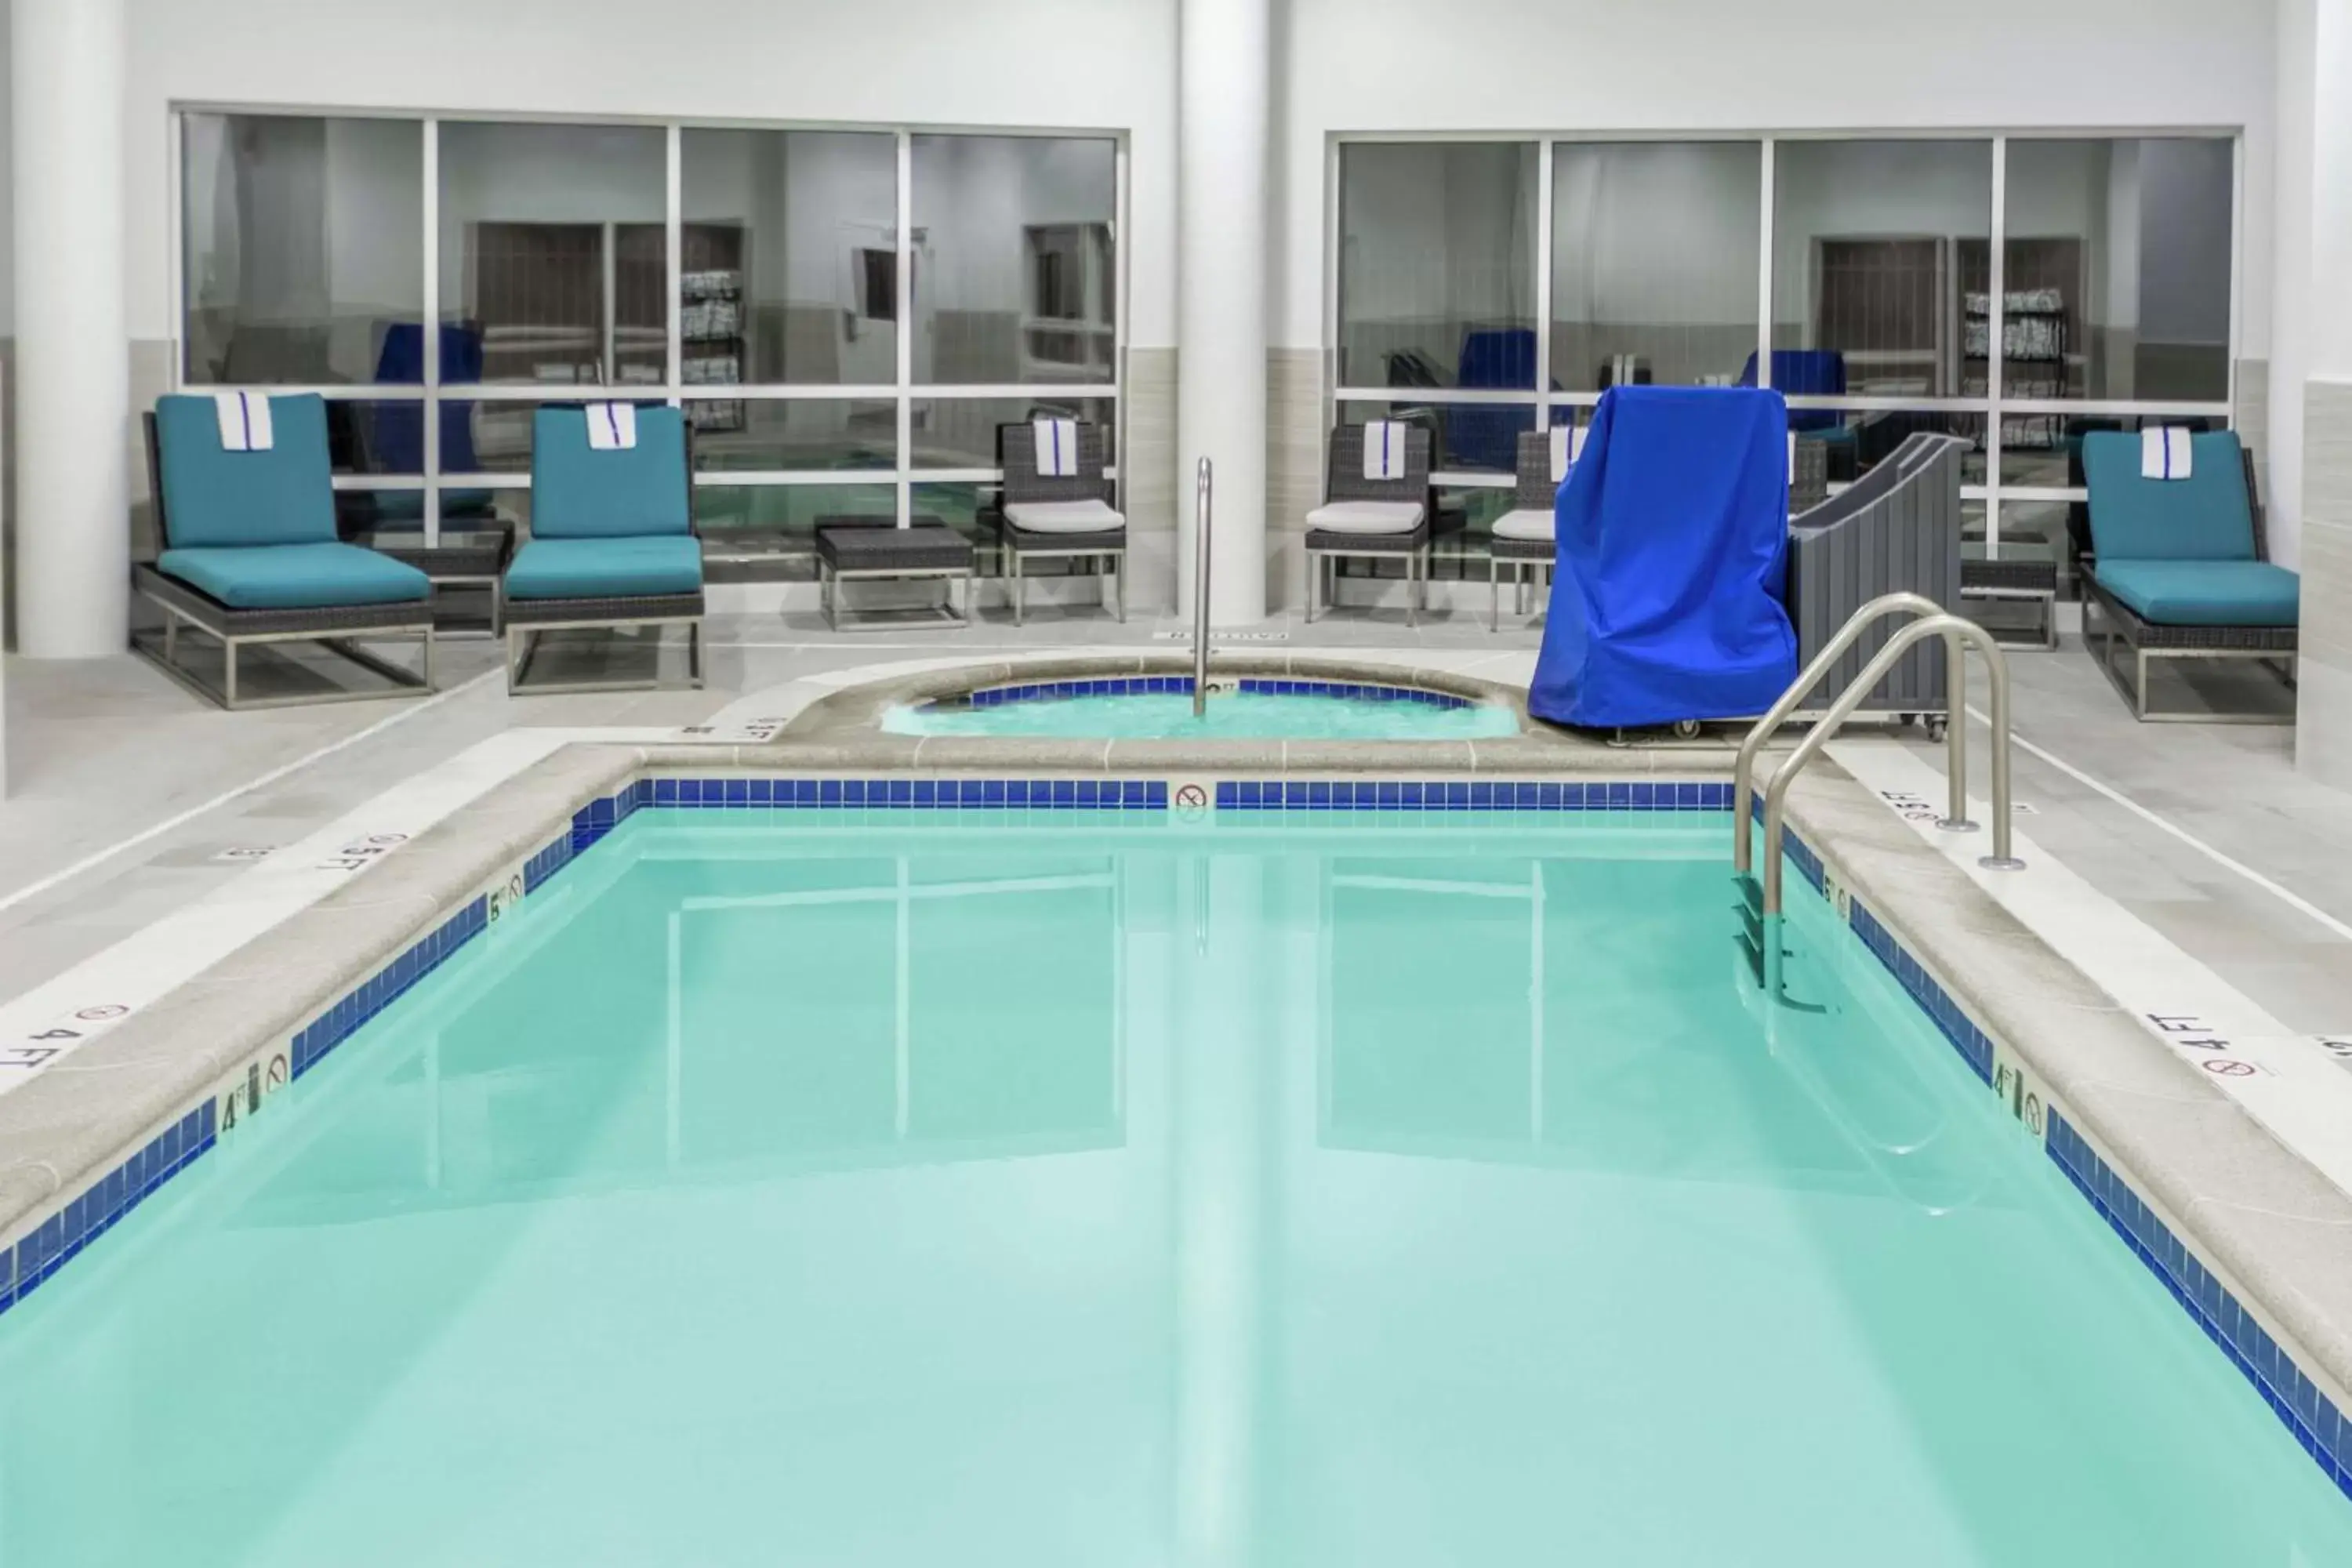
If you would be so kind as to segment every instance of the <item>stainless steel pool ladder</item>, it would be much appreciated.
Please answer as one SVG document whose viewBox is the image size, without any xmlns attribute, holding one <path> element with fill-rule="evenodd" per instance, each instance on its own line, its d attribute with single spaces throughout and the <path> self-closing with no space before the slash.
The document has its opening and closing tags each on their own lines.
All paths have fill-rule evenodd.
<svg viewBox="0 0 2352 1568">
<path fill-rule="evenodd" d="M 1210 578 L 1211 574 L 1212 461 L 1204 455 L 1198 462 L 1196 487 L 1196 568 L 1194 584 L 1194 672 L 1192 685 L 1192 710 L 1195 720 L 1204 717 L 1208 689 Z"/>
<path fill-rule="evenodd" d="M 1764 789 L 1764 826 L 1758 939 L 1763 966 L 1777 990 L 1782 893 L 1785 801 L 1793 781 L 1911 647 L 1931 636 L 1947 642 L 1948 809 L 1937 826 L 1948 831 L 1973 831 L 1977 825 L 1967 817 L 1966 692 L 1964 649 L 1973 646 L 1986 661 L 1990 687 L 1992 853 L 1979 861 L 1989 869 L 2017 869 L 2023 864 L 2011 854 L 2011 687 L 2005 658 L 1998 643 L 1976 623 L 1947 613 L 1919 594 L 1899 593 L 1883 596 L 1859 609 L 1744 740 L 1736 763 L 1733 799 L 1735 870 L 1753 886 L 1749 795 L 1755 760 L 1763 744 L 1812 692 L 1839 658 L 1876 622 L 1893 614 L 1915 616 L 1890 637 L 1773 773 Z"/>
</svg>

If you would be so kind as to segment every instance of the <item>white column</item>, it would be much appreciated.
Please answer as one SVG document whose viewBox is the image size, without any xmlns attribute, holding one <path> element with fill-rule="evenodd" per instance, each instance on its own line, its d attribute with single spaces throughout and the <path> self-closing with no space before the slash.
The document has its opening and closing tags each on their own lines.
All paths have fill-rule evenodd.
<svg viewBox="0 0 2352 1568">
<path fill-rule="evenodd" d="M 2301 68 L 2310 72 L 2310 225 L 2305 296 L 2308 317 L 2302 412 L 2301 626 L 2296 761 L 2303 773 L 2352 790 L 2352 656 L 2341 631 L 2352 616 L 2352 302 L 2342 283 L 2352 272 L 2352 0 L 2318 0 L 2313 10 L 2313 46 Z M 2282 11 L 2283 26 L 2297 7 Z M 2282 69 L 2293 68 L 2281 48 Z"/>
<path fill-rule="evenodd" d="M 2274 62 L 2272 255 L 2268 361 L 2266 452 L 2268 529 L 2273 559 L 2289 567 L 2298 563 L 2302 506 L 2305 386 L 2307 375 L 2312 248 L 2314 48 L 2315 0 L 2277 0 Z"/>
<path fill-rule="evenodd" d="M 1267 298 L 1266 280 L 1270 21 L 1268 0 L 1181 0 L 1180 26 L 1178 430 L 1179 602 L 1187 616 L 1194 605 L 1194 478 L 1200 458 L 1212 458 L 1214 475 L 1210 611 L 1216 626 L 1259 623 L 1265 616 Z"/>
<path fill-rule="evenodd" d="M 19 650 L 32 658 L 85 658 L 114 653 L 124 647 L 128 627 L 130 398 L 125 298 L 123 0 L 14 0 L 11 57 L 16 338 L 16 625 Z"/>
</svg>

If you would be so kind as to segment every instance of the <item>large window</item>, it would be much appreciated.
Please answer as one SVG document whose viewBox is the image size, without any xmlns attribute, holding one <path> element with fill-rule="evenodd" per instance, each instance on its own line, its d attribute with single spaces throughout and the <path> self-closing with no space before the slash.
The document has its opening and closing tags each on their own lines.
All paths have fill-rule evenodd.
<svg viewBox="0 0 2352 1568">
<path fill-rule="evenodd" d="M 1559 390 L 1597 393 L 1621 383 L 1685 385 L 1728 384 L 1757 353 L 1761 148 L 1755 142 L 1559 143 L 1553 153 L 1550 378 Z"/>
<path fill-rule="evenodd" d="M 182 117 L 182 384 L 315 388 L 330 398 L 339 498 L 347 530 L 458 528 L 493 516 L 527 524 L 531 413 L 545 402 L 614 395 L 678 404 L 694 426 L 698 518 L 719 552 L 795 551 L 822 518 L 934 515 L 971 527 L 997 468 L 995 426 L 1050 411 L 1097 420 L 1116 438 L 1120 362 L 1118 142 L 1102 137 L 188 113 Z"/>
<path fill-rule="evenodd" d="M 1335 152 L 1334 419 L 1402 418 L 1432 428 L 1441 518 L 1459 516 L 1468 542 L 1507 495 L 1519 431 L 1580 422 L 1614 384 L 1769 385 L 1785 394 L 1798 438 L 1822 445 L 1833 487 L 1864 474 L 1916 430 L 1943 431 L 1969 442 L 1962 489 L 1970 552 L 2056 556 L 2082 507 L 2079 441 L 2087 429 L 2231 421 L 2236 141 L 2231 136 L 2040 136 L 1568 139 L 1544 142 L 1344 140 Z"/>
<path fill-rule="evenodd" d="M 184 120 L 182 171 L 184 273 L 181 374 L 189 384 L 250 383 L 315 385 L 421 383 L 421 364 L 385 353 L 387 336 L 401 323 L 416 331 L 424 304 L 423 129 L 414 121 L 190 113 Z"/>
<path fill-rule="evenodd" d="M 912 139 L 913 365 L 916 382 L 944 386 L 1103 384 L 1115 379 L 1115 145 L 1103 140 L 919 135 Z"/>
<path fill-rule="evenodd" d="M 1532 145 L 1484 143 L 1365 144 L 1345 146 L 1340 162 L 1339 315 L 1341 383 L 1349 386 L 1431 387 L 1531 391 L 1535 388 L 1537 154 Z"/>
</svg>

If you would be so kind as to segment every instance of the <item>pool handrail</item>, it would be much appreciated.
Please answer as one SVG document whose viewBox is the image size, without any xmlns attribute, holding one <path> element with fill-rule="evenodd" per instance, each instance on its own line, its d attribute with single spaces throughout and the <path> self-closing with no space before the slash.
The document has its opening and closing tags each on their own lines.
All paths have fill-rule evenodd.
<svg viewBox="0 0 2352 1568">
<path fill-rule="evenodd" d="M 1198 461 L 1196 486 L 1194 609 L 1194 672 L 1192 685 L 1192 712 L 1195 719 L 1204 718 L 1207 696 L 1210 629 L 1211 530 L 1213 472 L 1211 458 L 1204 455 Z"/>
<path fill-rule="evenodd" d="M 1767 923 L 1767 963 L 1777 955 L 1778 935 L 1771 926 L 1781 916 L 1786 796 L 1792 783 L 1893 666 L 1914 645 L 1930 636 L 1977 647 L 1987 662 L 1990 689 L 1992 854 L 1979 860 L 1985 868 L 2006 870 L 2023 867 L 2011 852 L 2012 816 L 2010 758 L 2010 680 L 2004 657 L 1997 642 L 1979 625 L 1958 616 L 1940 614 L 1902 626 L 1888 641 L 1776 770 L 1765 786 L 1761 913 Z M 1966 775 L 1955 771 L 1953 789 L 1964 810 Z M 1957 736 L 1965 719 L 1965 710 L 1957 703 L 1950 731 Z"/>
<path fill-rule="evenodd" d="M 1943 615 L 1943 606 L 1917 592 L 1898 591 L 1876 598 L 1858 608 L 1742 741 L 1737 758 L 1733 788 L 1735 871 L 1745 874 L 1751 870 L 1750 795 L 1756 758 L 1765 743 L 1818 687 L 1853 644 L 1880 620 L 1897 613 L 1920 617 Z M 1962 708 L 1966 686 L 1957 642 L 1948 637 L 1948 771 L 1953 780 L 1949 813 L 1943 825 L 1960 831 L 1966 821 L 1966 748 Z"/>
</svg>

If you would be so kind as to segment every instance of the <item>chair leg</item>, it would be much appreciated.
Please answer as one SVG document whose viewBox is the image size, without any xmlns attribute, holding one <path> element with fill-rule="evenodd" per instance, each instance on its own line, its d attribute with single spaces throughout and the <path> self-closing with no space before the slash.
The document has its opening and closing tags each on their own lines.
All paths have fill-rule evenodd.
<svg viewBox="0 0 2352 1568">
<path fill-rule="evenodd" d="M 177 636 L 181 617 L 177 611 L 165 607 L 166 621 L 163 635 L 163 648 L 164 661 L 168 664 L 175 664 Z"/>
<path fill-rule="evenodd" d="M 1109 558 L 1109 563 L 1112 567 L 1111 582 L 1116 596 L 1116 616 L 1119 624 L 1125 624 L 1127 619 L 1127 578 L 1125 555 L 1122 552 Z"/>
<path fill-rule="evenodd" d="M 437 690 L 436 662 L 436 643 L 434 628 L 428 624 L 423 634 L 423 676 L 425 688 L 429 692 Z"/>
<path fill-rule="evenodd" d="M 1012 591 L 1013 601 L 1014 621 L 1016 627 L 1025 625 L 1025 580 L 1023 571 L 1023 558 L 1019 550 L 1011 551 L 1012 560 Z"/>
<path fill-rule="evenodd" d="M 225 667 L 224 689 L 224 707 L 234 710 L 238 705 L 237 644 L 234 639 L 224 637 L 222 641 Z"/>
<path fill-rule="evenodd" d="M 1489 561 L 1490 590 L 1490 634 L 1499 633 L 1501 563 L 1490 554 Z"/>
<path fill-rule="evenodd" d="M 1310 625 L 1316 620 L 1317 602 L 1324 559 L 1318 552 L 1309 552 L 1307 557 L 1309 570 L 1307 592 L 1305 623 Z"/>
<path fill-rule="evenodd" d="M 838 632 L 838 600 L 840 590 L 838 580 L 824 563 L 820 562 L 820 582 L 821 602 L 828 629 Z"/>
<path fill-rule="evenodd" d="M 1406 560 L 1406 580 L 1407 624 L 1409 628 L 1417 628 L 1419 605 L 1418 598 L 1420 558 L 1417 551 L 1408 552 Z"/>
<path fill-rule="evenodd" d="M 2134 653 L 2136 658 L 2137 679 L 2135 693 L 2135 717 L 2144 721 L 2147 716 L 2149 665 L 2147 656 L 2144 649 L 2135 648 Z"/>
<path fill-rule="evenodd" d="M 689 680 L 693 689 L 699 689 L 704 685 L 703 635 L 702 623 L 698 620 L 688 622 L 688 661 Z"/>
</svg>

